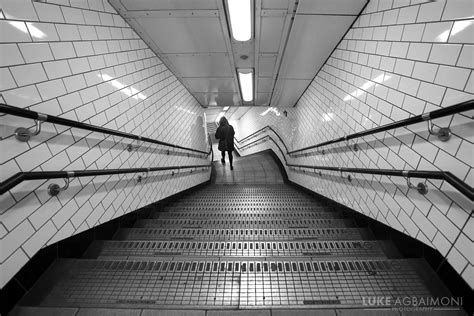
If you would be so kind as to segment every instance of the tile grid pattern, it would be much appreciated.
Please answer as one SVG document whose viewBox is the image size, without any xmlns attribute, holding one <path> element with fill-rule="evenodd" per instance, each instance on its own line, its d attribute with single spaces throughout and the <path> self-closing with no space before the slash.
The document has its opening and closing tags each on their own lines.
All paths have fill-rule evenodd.
<svg viewBox="0 0 474 316">
<path fill-rule="evenodd" d="M 2 2 L 0 45 L 0 101 L 10 105 L 135 134 L 201 150 L 208 149 L 201 107 L 178 80 L 106 1 L 75 1 L 63 0 L 40 2 L 8 0 Z M 136 183 L 134 174 L 81 178 L 72 179 L 69 189 L 56 197 L 49 197 L 46 192 L 47 185 L 56 181 L 26 181 L 1 197 L 0 234 L 2 249 L 0 258 L 1 268 L 1 288 L 41 248 L 207 180 L 210 170 L 189 171 L 152 173 L 140 184 Z M 39 171 L 132 168 L 174 165 L 208 164 L 207 158 L 182 151 L 164 147 L 47 123 L 43 124 L 41 133 L 26 143 L 16 141 L 13 134 L 16 127 L 34 127 L 34 121 L 6 115 L 0 116 L 2 153 L 0 170 L 3 180 L 20 171 Z M 130 142 L 140 147 L 130 153 L 125 148 Z"/>
<path fill-rule="evenodd" d="M 294 108 L 279 108 L 264 114 L 262 109 L 254 109 L 234 123 L 239 140 L 266 125 L 271 125 L 283 139 L 289 150 L 301 148 L 355 132 L 360 131 L 461 102 L 473 98 L 474 81 L 472 53 L 474 49 L 472 7 L 471 1 L 385 1 L 371 1 L 330 57 Z M 425 197 L 408 188 L 404 178 L 353 174 L 354 181 L 350 183 L 337 172 L 324 172 L 322 177 L 303 171 L 286 169 L 291 180 L 361 212 L 411 236 L 440 251 L 469 284 L 474 287 L 474 260 L 472 248 L 474 237 L 472 203 L 444 181 L 427 181 L 429 192 Z M 377 134 L 348 142 L 325 146 L 325 154 L 315 150 L 285 157 L 289 163 L 331 166 L 398 169 L 443 170 L 451 172 L 473 186 L 473 125 L 470 113 L 466 112 L 434 121 L 436 128 L 449 126 L 453 134 L 449 142 L 442 142 L 428 133 L 426 123 Z M 271 148 L 282 158 L 279 148 L 270 140 L 243 150 L 244 155 Z M 362 148 L 355 153 L 349 146 L 356 143 Z M 288 116 L 281 115 L 284 109 L 288 112 Z M 466 222 L 464 230 L 458 234 Z"/>
<path fill-rule="evenodd" d="M 335 306 L 339 305 L 356 306 L 361 304 L 362 298 L 380 295 L 394 297 L 430 297 L 431 293 L 411 265 L 409 260 L 372 259 L 316 261 L 304 260 L 232 260 L 209 261 L 205 260 L 110 261 L 104 260 L 85 260 L 79 261 L 64 259 L 61 267 L 64 277 L 56 282 L 54 286 L 41 303 L 42 306 L 124 306 L 168 306 L 183 306 L 204 305 L 209 308 L 215 306 L 244 308 L 262 306 L 278 307 L 283 306 L 300 307 L 306 305 Z"/>
</svg>

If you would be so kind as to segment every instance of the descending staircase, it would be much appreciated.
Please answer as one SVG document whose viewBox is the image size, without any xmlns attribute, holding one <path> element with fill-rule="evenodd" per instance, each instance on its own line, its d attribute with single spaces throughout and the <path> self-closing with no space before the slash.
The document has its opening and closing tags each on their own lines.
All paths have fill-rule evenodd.
<svg viewBox="0 0 474 316">
<path fill-rule="evenodd" d="M 420 298 L 449 296 L 448 291 L 423 259 L 403 259 L 391 242 L 375 240 L 369 229 L 356 227 L 355 223 L 341 212 L 286 184 L 263 185 L 257 184 L 217 185 L 213 184 L 189 194 L 162 209 L 154 209 L 148 218 L 137 220 L 132 227 L 119 229 L 113 240 L 95 241 L 81 259 L 58 259 L 16 307 L 14 314 L 48 313 L 58 308 L 70 308 L 71 313 L 77 313 L 77 308 L 176 309 L 206 310 L 223 309 L 339 309 L 384 308 L 388 306 L 366 305 L 373 297 Z"/>
<path fill-rule="evenodd" d="M 212 123 L 207 123 L 207 131 L 210 136 L 213 143 L 217 141 L 217 139 L 215 137 L 215 133 L 217 129 L 218 126 L 217 125 L 215 122 L 210 122 Z"/>
</svg>

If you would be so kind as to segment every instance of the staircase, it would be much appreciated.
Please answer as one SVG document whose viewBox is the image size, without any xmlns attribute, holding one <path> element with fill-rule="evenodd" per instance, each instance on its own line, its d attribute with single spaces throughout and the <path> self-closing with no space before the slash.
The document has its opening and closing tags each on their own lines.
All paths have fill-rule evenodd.
<svg viewBox="0 0 474 316">
<path fill-rule="evenodd" d="M 217 141 L 216 137 L 215 139 L 215 134 L 218 126 L 217 125 L 215 122 L 210 122 L 212 123 L 207 123 L 207 131 L 210 136 L 213 143 Z"/>
<path fill-rule="evenodd" d="M 373 304 L 373 297 L 410 298 L 423 298 L 451 296 L 425 261 L 421 259 L 404 259 L 391 242 L 376 240 L 368 229 L 359 227 L 341 211 L 332 208 L 288 184 L 261 184 L 261 177 L 255 183 L 210 185 L 192 193 L 162 208 L 154 208 L 147 218 L 137 220 L 132 227 L 118 229 L 113 240 L 96 240 L 81 259 L 58 259 L 11 313 L 16 315 L 51 314 L 61 310 L 61 315 L 75 315 L 82 310 L 113 314 L 122 309 L 144 315 L 152 309 L 161 309 L 155 315 L 174 315 L 172 310 L 189 310 L 178 315 L 219 315 L 224 310 L 247 310 L 246 315 L 286 315 L 289 309 L 307 310 L 322 309 L 330 315 L 343 312 L 352 314 L 375 308 L 382 312 L 391 306 Z M 459 311 L 442 310 L 442 315 L 462 315 Z M 239 158 L 237 165 L 245 166 L 245 158 Z"/>
</svg>

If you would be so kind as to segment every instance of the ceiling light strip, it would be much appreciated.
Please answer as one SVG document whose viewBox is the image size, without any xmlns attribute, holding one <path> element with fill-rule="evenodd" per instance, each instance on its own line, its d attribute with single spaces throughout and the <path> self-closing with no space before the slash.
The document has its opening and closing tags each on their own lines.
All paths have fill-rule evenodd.
<svg viewBox="0 0 474 316">
<path fill-rule="evenodd" d="M 231 32 L 233 37 L 236 41 L 242 41 L 242 42 L 250 40 L 252 37 L 251 4 L 251 0 L 227 0 L 227 5 L 230 17 Z"/>
<path fill-rule="evenodd" d="M 242 98 L 244 102 L 249 102 L 253 101 L 254 90 L 253 87 L 253 70 L 249 70 L 237 69 Z"/>
</svg>

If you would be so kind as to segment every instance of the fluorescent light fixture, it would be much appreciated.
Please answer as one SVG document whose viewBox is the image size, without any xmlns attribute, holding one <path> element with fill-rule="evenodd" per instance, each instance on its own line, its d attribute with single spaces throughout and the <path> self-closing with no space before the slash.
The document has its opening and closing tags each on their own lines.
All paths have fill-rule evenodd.
<svg viewBox="0 0 474 316">
<path fill-rule="evenodd" d="M 223 108 L 223 111 L 226 111 L 231 107 L 227 106 Z"/>
<path fill-rule="evenodd" d="M 227 0 L 227 4 L 230 17 L 231 30 L 233 38 L 237 41 L 247 41 L 251 39 L 252 35 L 251 7 L 251 0 Z"/>
<path fill-rule="evenodd" d="M 251 102 L 253 99 L 253 70 L 249 69 L 245 70 L 246 69 L 238 69 L 238 74 L 240 85 L 242 97 L 244 102 Z"/>
</svg>

